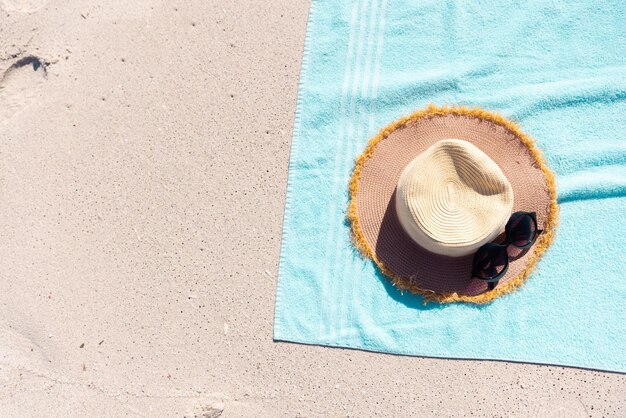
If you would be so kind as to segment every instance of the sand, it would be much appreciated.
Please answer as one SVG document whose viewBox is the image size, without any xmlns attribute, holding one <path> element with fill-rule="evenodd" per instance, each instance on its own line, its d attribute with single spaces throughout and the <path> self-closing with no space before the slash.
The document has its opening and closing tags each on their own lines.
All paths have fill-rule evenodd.
<svg viewBox="0 0 626 418">
<path fill-rule="evenodd" d="M 317 417 L 501 415 L 522 416 L 626 416 L 626 376 L 567 368 L 494 362 L 439 360 L 272 342 L 273 308 L 289 150 L 308 3 L 282 0 L 273 2 L 118 0 L 86 3 L 73 0 L 0 0 L 0 357 L 0 410 L 3 416 L 92 416 Z"/>
</svg>

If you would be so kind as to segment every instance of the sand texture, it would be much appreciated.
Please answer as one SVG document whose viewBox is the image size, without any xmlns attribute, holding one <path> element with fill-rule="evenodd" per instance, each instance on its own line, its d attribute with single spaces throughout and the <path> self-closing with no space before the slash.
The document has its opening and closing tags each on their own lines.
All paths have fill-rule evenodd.
<svg viewBox="0 0 626 418">
<path fill-rule="evenodd" d="M 104 0 L 100 2 L 48 0 L 0 0 L 0 323 L 0 415 L 4 416 L 353 417 L 382 416 L 626 416 L 626 376 L 567 368 L 492 362 L 426 359 L 272 342 L 272 331 L 275 288 L 290 143 L 308 7 L 307 1 Z"/>
</svg>

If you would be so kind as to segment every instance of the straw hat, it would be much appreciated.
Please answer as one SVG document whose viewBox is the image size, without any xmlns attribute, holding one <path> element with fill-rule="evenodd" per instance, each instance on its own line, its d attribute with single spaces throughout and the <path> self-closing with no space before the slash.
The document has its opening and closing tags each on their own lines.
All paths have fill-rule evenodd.
<svg viewBox="0 0 626 418">
<path fill-rule="evenodd" d="M 390 278 L 397 287 L 424 295 L 426 299 L 442 302 L 459 301 L 485 303 L 520 286 L 525 280 L 539 257 L 551 243 L 558 215 L 554 177 L 530 138 L 513 123 L 496 114 L 479 109 L 457 108 L 440 108 L 432 105 L 384 128 L 369 144 L 357 161 L 350 185 L 351 200 L 348 214 L 356 246 L 377 264 L 382 273 Z M 471 278 L 471 260 L 477 249 L 484 244 L 496 240 L 503 233 L 506 222 L 514 211 L 536 212 L 539 226 L 544 232 L 533 246 L 523 252 L 509 249 L 509 270 L 494 290 L 488 290 L 487 282 Z"/>
<path fill-rule="evenodd" d="M 398 182 L 396 192 L 396 211 L 401 225 L 407 234 L 419 245 L 425 249 L 434 253 L 456 257 L 472 254 L 482 245 L 495 239 L 503 229 L 510 216 L 513 205 L 513 192 L 510 184 L 496 163 L 478 148 L 467 141 L 456 139 L 445 139 L 437 142 L 410 162 L 403 171 Z"/>
</svg>

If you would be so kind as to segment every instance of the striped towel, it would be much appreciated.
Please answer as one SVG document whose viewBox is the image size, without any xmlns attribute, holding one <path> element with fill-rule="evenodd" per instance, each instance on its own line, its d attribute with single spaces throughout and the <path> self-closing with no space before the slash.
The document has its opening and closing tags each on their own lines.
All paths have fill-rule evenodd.
<svg viewBox="0 0 626 418">
<path fill-rule="evenodd" d="M 278 340 L 435 357 L 491 359 L 565 365 L 626 372 L 626 223 L 622 220 L 626 211 L 626 33 L 624 1 L 558 1 L 530 0 L 521 7 L 514 1 L 471 1 L 313 0 L 307 29 L 293 138 L 276 303 L 274 338 Z M 346 221 L 347 187 L 354 161 L 372 135 L 388 123 L 431 102 L 437 104 L 470 104 L 497 111 L 519 122 L 537 142 L 557 176 L 561 220 L 556 239 L 523 289 L 485 306 L 424 304 L 419 297 L 398 292 L 376 269 L 373 263 L 360 257 L 351 244 L 349 226 Z"/>
</svg>

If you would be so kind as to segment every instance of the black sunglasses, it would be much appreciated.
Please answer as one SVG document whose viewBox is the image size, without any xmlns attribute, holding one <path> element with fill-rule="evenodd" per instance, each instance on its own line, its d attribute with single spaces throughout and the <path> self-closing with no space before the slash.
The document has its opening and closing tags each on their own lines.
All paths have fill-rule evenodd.
<svg viewBox="0 0 626 418">
<path fill-rule="evenodd" d="M 505 232 L 506 238 L 504 242 L 500 244 L 496 243 L 488 243 L 481 246 L 473 257 L 472 268 L 472 278 L 476 278 L 487 281 L 489 290 L 494 289 L 498 282 L 507 272 L 509 265 L 508 247 L 511 245 L 520 249 L 525 249 L 531 247 L 537 238 L 544 231 L 538 230 L 536 216 L 536 212 L 514 212 L 505 226 Z"/>
</svg>

